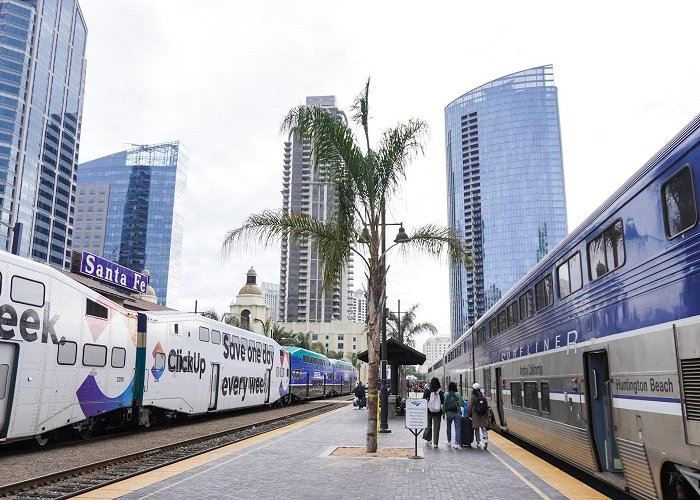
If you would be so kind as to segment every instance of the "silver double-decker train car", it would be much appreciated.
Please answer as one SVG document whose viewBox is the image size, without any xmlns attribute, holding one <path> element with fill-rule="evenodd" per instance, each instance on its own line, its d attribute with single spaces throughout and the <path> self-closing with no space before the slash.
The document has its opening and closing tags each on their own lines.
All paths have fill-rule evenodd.
<svg viewBox="0 0 700 500">
<path fill-rule="evenodd" d="M 700 119 L 699 115 L 482 316 L 429 370 L 445 384 L 453 380 L 466 393 L 477 380 L 490 395 L 498 430 L 521 438 L 637 498 L 692 498 L 700 495 L 700 231 L 697 203 L 700 199 Z"/>
</svg>

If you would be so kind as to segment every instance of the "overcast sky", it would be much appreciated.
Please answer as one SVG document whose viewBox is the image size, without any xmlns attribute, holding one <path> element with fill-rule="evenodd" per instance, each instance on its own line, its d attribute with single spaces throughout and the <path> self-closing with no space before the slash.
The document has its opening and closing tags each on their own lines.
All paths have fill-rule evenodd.
<svg viewBox="0 0 700 500">
<path fill-rule="evenodd" d="M 340 109 L 347 109 L 370 76 L 370 126 L 376 140 L 384 129 L 414 117 L 427 121 L 432 129 L 425 153 L 409 167 L 406 185 L 394 202 L 386 221 L 402 221 L 407 229 L 429 223 L 446 224 L 444 107 L 461 95 L 498 77 L 536 66 L 552 64 L 558 89 L 569 231 L 576 227 L 700 111 L 700 68 L 697 55 L 697 6 L 695 2 L 523 1 L 478 2 L 372 1 L 336 2 L 323 1 L 135 0 L 79 0 L 88 28 L 86 87 L 79 161 L 83 162 L 129 148 L 128 143 L 144 144 L 178 140 L 189 150 L 189 167 L 180 300 L 171 306 L 186 310 L 214 308 L 224 313 L 244 283 L 248 267 L 255 266 L 259 282 L 279 283 L 279 247 L 243 249 L 222 260 L 220 247 L 227 230 L 240 226 L 248 214 L 281 207 L 283 137 L 278 128 L 288 109 L 303 103 L 308 95 L 335 95 Z M 390 309 L 418 304 L 418 320 L 435 323 L 441 334 L 449 335 L 448 267 L 446 261 L 391 252 L 388 291 Z M 361 288 L 364 274 L 361 263 L 356 263 L 355 288 Z"/>
</svg>

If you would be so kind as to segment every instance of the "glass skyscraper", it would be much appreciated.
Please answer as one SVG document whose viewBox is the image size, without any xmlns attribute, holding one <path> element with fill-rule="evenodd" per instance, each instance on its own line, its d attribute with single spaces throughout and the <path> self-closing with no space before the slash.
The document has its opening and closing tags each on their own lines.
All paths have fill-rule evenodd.
<svg viewBox="0 0 700 500">
<path fill-rule="evenodd" d="M 445 107 L 448 222 L 473 249 L 474 267 L 468 270 L 462 265 L 451 265 L 450 270 L 450 294 L 451 334 L 453 342 L 567 234 L 566 206 L 557 94 L 551 64 L 518 72 L 492 81 L 470 91 L 455 100 Z"/>
<path fill-rule="evenodd" d="M 77 0 L 0 0 L 0 248 L 63 268 L 69 268 L 73 220 L 73 208 L 85 78 L 85 50 L 87 29 Z"/>
<path fill-rule="evenodd" d="M 140 145 L 134 148 L 80 164 L 78 170 L 78 195 L 73 249 L 89 251 L 138 272 L 147 269 L 150 273 L 150 284 L 155 290 L 160 305 L 176 304 L 179 288 L 188 162 L 186 153 L 179 141 L 152 145 Z"/>
<path fill-rule="evenodd" d="M 353 264 L 351 259 L 346 270 L 330 294 L 323 290 L 323 267 L 318 256 L 318 252 L 312 241 L 296 241 L 284 235 L 281 242 L 279 321 L 286 322 L 325 322 L 348 319 L 348 302 L 352 287 Z M 311 160 L 311 143 L 306 139 L 302 140 L 294 132 L 284 144 L 283 189 L 283 210 L 288 213 L 303 212 L 320 221 L 326 221 L 333 213 L 335 195 L 333 185 L 326 177 L 326 172 L 322 165 L 314 170 Z M 306 98 L 306 105 L 326 108 L 329 112 L 339 115 L 339 119 L 345 119 L 344 114 L 337 109 L 334 96 L 312 96 Z"/>
</svg>

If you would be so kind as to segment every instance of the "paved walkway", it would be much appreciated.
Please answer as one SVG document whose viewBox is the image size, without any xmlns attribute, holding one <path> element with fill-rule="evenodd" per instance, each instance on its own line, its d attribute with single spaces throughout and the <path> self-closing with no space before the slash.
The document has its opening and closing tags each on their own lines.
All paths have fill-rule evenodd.
<svg viewBox="0 0 700 500">
<path fill-rule="evenodd" d="M 488 451 L 473 448 L 457 449 L 447 448 L 444 424 L 441 433 L 441 446 L 436 449 L 424 447 L 419 435 L 419 453 L 424 459 L 388 458 L 348 458 L 329 456 L 336 447 L 364 446 L 367 423 L 367 412 L 349 407 L 224 448 L 87 494 L 79 498 L 118 498 L 133 499 L 170 497 L 206 499 L 310 499 L 325 498 L 340 499 L 379 498 L 383 499 L 430 498 L 444 499 L 563 498 L 602 498 L 599 494 L 580 483 L 551 467 L 545 474 L 522 458 L 524 452 L 492 432 Z M 389 419 L 390 434 L 378 434 L 380 448 L 404 447 L 413 449 L 414 437 L 404 426 L 404 419 Z M 520 459 L 512 458 L 510 448 L 520 450 Z M 546 481 L 521 464 L 526 463 L 544 477 Z"/>
</svg>

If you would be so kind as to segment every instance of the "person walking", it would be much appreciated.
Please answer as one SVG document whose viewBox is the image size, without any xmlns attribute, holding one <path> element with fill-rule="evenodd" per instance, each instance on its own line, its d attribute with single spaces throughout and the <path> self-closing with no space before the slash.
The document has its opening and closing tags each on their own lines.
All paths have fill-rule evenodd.
<svg viewBox="0 0 700 500">
<path fill-rule="evenodd" d="M 481 387 L 479 383 L 474 383 L 468 406 L 468 416 L 471 418 L 475 436 L 477 449 L 482 447 L 481 437 L 483 437 L 483 448 L 485 451 L 488 447 L 488 427 L 489 423 L 488 414 L 488 401 L 481 391 Z M 480 437 L 480 430 L 482 435 Z"/>
<path fill-rule="evenodd" d="M 462 416 L 461 409 L 464 404 L 464 401 L 462 396 L 457 390 L 456 382 L 451 381 L 448 385 L 448 391 L 444 398 L 444 406 L 447 425 L 446 431 L 447 433 L 447 443 L 448 447 L 459 448 L 461 441 L 461 418 Z M 452 424 L 454 424 L 455 439 L 453 443 L 451 432 Z"/>
<path fill-rule="evenodd" d="M 365 388 L 361 381 L 358 381 L 357 385 L 353 392 L 358 400 L 358 409 L 360 410 L 364 407 L 366 407 L 366 393 Z"/>
<path fill-rule="evenodd" d="M 428 426 L 424 435 L 424 439 L 428 440 L 428 445 L 438 449 L 439 435 L 443 413 L 444 393 L 441 389 L 440 381 L 437 377 L 433 377 L 430 382 L 429 386 L 424 390 L 423 399 L 428 399 Z M 428 432 L 428 436 L 426 438 L 426 432 Z"/>
</svg>

